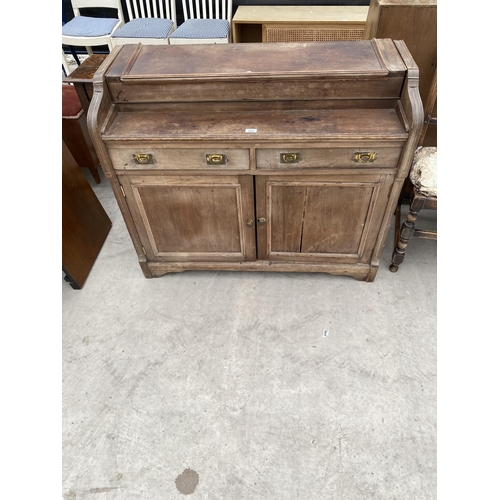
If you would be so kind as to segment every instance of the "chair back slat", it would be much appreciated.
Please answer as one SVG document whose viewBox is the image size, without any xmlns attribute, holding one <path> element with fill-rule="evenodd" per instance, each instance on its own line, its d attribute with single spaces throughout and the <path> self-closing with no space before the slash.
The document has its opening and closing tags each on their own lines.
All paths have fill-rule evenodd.
<svg viewBox="0 0 500 500">
<path fill-rule="evenodd" d="M 174 0 L 166 0 L 162 1 L 162 5 L 164 5 L 164 9 L 166 14 L 166 18 L 171 19 L 176 25 L 176 1 Z"/>
<path fill-rule="evenodd" d="M 133 18 L 132 13 L 132 7 L 130 1 L 131 0 L 126 0 L 126 4 L 127 12 L 129 19 L 131 19 Z"/>
<path fill-rule="evenodd" d="M 131 15 L 131 19 L 138 18 L 140 17 L 139 8 L 138 10 L 137 0 L 133 0 L 133 9 Z"/>
<path fill-rule="evenodd" d="M 195 5 L 192 0 L 182 0 L 184 19 L 225 19 L 231 22 L 232 12 L 232 0 L 195 0 Z"/>
<path fill-rule="evenodd" d="M 129 19 L 130 20 L 138 18 L 158 18 L 171 19 L 176 25 L 176 17 L 175 9 L 173 8 L 175 0 L 126 0 L 126 6 Z"/>
</svg>

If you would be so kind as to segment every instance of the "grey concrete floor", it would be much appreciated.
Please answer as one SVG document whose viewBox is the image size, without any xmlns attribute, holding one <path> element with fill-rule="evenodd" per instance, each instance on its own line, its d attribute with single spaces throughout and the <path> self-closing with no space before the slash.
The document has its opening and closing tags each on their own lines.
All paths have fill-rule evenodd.
<svg viewBox="0 0 500 500">
<path fill-rule="evenodd" d="M 429 240 L 412 240 L 398 274 L 389 272 L 393 235 L 391 228 L 375 282 L 369 283 L 324 274 L 200 272 L 172 274 L 150 280 L 145 279 L 107 179 L 98 186 L 85 174 L 114 224 L 82 290 L 74 290 L 62 280 L 63 395 L 62 461 L 63 499 L 68 500 L 171 500 L 180 498 L 230 500 L 368 500 L 431 500 L 436 498 L 436 389 L 437 243 Z M 428 212 L 421 217 L 422 225 L 436 226 L 436 213 Z"/>
</svg>

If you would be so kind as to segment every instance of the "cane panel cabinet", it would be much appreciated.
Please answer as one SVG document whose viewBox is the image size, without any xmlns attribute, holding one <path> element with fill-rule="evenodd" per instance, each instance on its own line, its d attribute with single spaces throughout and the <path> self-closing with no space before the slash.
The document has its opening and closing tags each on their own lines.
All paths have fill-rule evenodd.
<svg viewBox="0 0 500 500">
<path fill-rule="evenodd" d="M 194 46 L 116 46 L 94 77 L 94 94 L 89 111 L 89 127 L 106 177 L 111 183 L 146 278 L 188 270 L 218 270 L 324 272 L 373 282 L 401 187 L 408 172 L 424 116 L 418 90 L 418 69 L 403 42 L 385 39 L 355 41 Z"/>
<path fill-rule="evenodd" d="M 262 5 L 239 5 L 232 20 L 233 43 L 272 42 L 308 42 L 346 40 L 359 40 L 364 38 L 364 31 L 368 10 L 368 6 L 319 6 L 304 5 L 300 6 Z"/>
</svg>

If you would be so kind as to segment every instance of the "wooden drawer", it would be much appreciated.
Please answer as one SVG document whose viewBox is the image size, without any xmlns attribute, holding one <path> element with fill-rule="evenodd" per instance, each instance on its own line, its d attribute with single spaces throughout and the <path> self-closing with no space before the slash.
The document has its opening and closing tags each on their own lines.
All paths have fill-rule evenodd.
<svg viewBox="0 0 500 500">
<path fill-rule="evenodd" d="M 398 163 L 402 148 L 398 147 L 388 148 L 370 148 L 328 148 L 256 149 L 257 169 L 266 169 L 275 170 L 295 168 L 338 168 L 361 167 L 396 168 Z"/>
<path fill-rule="evenodd" d="M 249 170 L 249 149 L 234 149 L 212 148 L 202 149 L 182 148 L 148 148 L 143 145 L 136 148 L 109 147 L 108 151 L 115 169 L 122 170 L 189 170 L 193 169 L 204 170 L 216 169 L 221 170 Z"/>
</svg>

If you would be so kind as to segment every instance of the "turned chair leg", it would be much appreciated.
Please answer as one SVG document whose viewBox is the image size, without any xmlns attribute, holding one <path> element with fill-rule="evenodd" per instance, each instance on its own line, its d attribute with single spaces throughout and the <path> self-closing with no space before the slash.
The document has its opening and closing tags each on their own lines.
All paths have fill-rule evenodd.
<svg viewBox="0 0 500 500">
<path fill-rule="evenodd" d="M 415 229 L 415 222 L 418 216 L 419 207 L 415 207 L 410 203 L 410 210 L 406 220 L 401 227 L 399 238 L 392 255 L 392 263 L 389 269 L 392 272 L 397 272 L 404 259 L 408 242 L 413 236 Z"/>
</svg>

